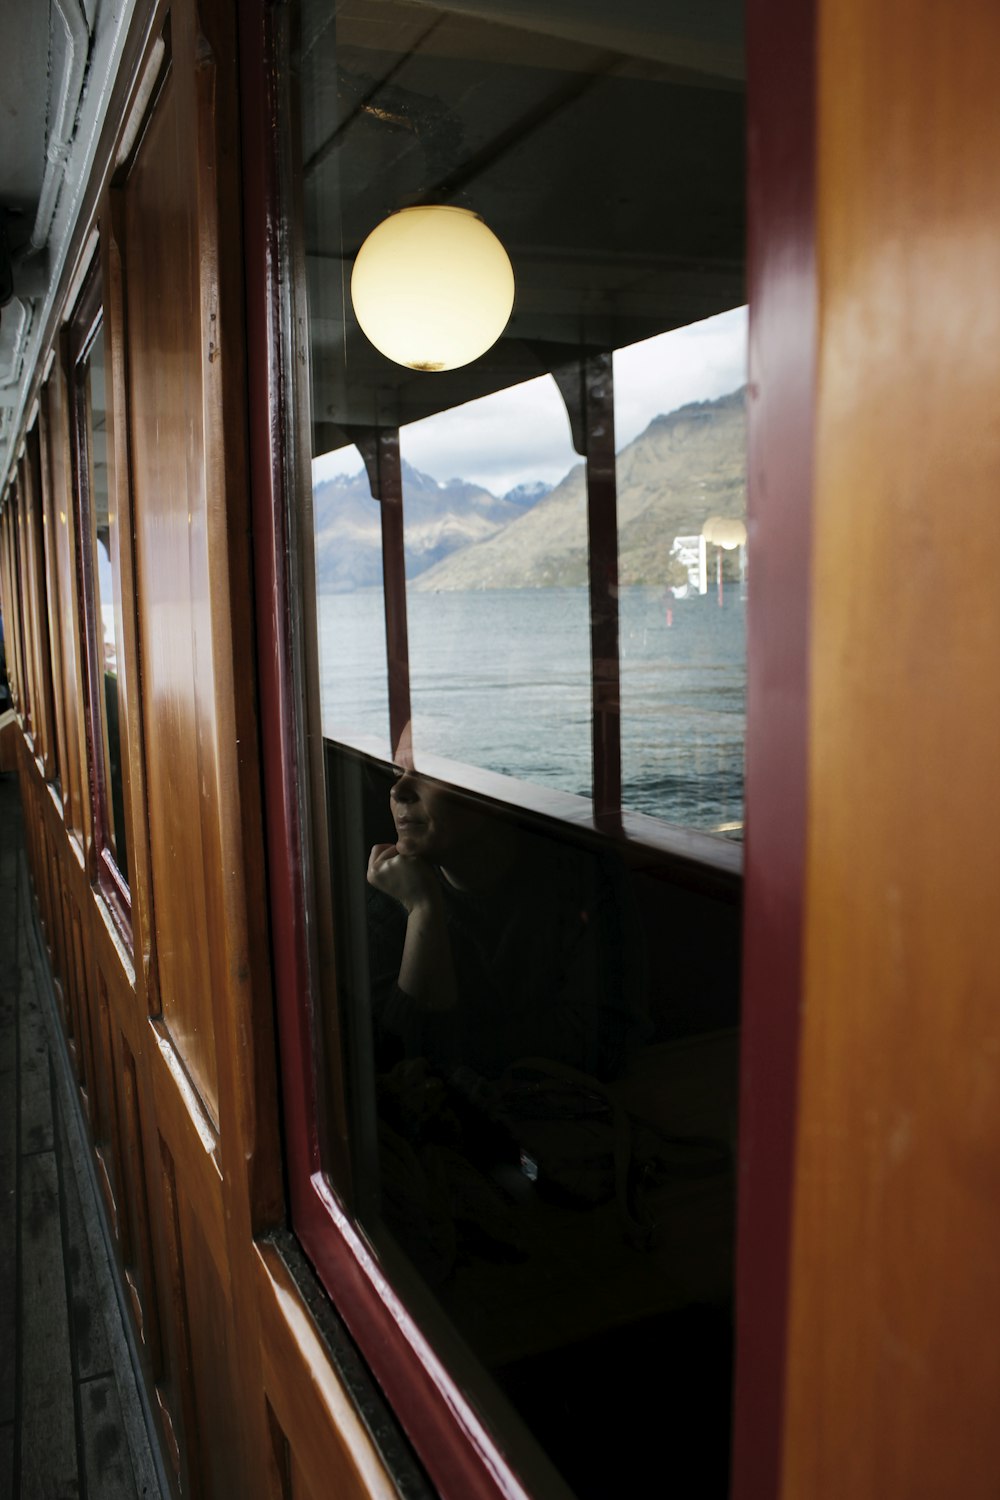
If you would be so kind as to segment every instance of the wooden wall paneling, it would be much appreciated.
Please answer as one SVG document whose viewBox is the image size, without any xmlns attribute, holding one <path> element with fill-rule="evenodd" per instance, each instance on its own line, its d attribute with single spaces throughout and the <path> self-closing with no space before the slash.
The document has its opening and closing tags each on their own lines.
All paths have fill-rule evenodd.
<svg viewBox="0 0 1000 1500">
<path fill-rule="evenodd" d="M 11 509 L 6 496 L 0 500 L 0 610 L 5 622 L 5 654 L 8 683 L 10 688 L 12 702 L 16 708 L 16 666 L 14 660 L 14 648 L 12 628 L 12 599 L 9 563 L 9 541 Z"/>
<path fill-rule="evenodd" d="M 51 815 L 55 810 L 51 789 L 47 786 L 39 797 L 39 809 L 43 839 L 43 878 L 46 924 L 46 938 L 51 970 L 57 973 L 61 967 L 58 934 L 58 888 L 60 876 L 58 854 L 58 830 Z"/>
<path fill-rule="evenodd" d="M 25 648 L 25 621 L 21 577 L 21 546 L 20 493 L 16 478 L 9 497 L 12 508 L 11 551 L 14 606 L 12 617 L 17 665 L 19 706 L 19 711 L 25 732 L 30 734 L 30 687 Z"/>
<path fill-rule="evenodd" d="M 197 228 L 191 182 L 195 121 L 192 78 L 178 57 L 176 17 L 172 17 L 173 61 L 125 188 L 124 247 L 136 575 L 143 671 L 141 683 L 158 996 L 166 1027 L 214 1123 L 218 1124 L 217 1064 L 211 997 L 211 943 L 221 935 L 207 930 L 212 904 L 205 886 L 211 855 L 203 828 L 213 775 L 215 729 L 211 689 L 212 653 L 205 540 L 204 422 L 197 315 L 199 305 Z"/>
<path fill-rule="evenodd" d="M 169 1354 L 155 1390 L 168 1455 L 180 1494 L 198 1499 L 203 1493 L 196 1457 L 199 1450 L 198 1413 L 194 1393 L 191 1364 L 189 1314 L 182 1257 L 176 1174 L 173 1158 L 166 1143 L 159 1138 L 160 1200 L 163 1206 L 163 1235 L 159 1242 L 164 1263 L 157 1269 L 157 1286 L 162 1289 L 161 1325 Z"/>
<path fill-rule="evenodd" d="M 91 896 L 82 908 L 82 919 L 80 928 L 82 977 L 80 986 L 79 1041 L 81 1051 L 83 1080 L 81 1090 L 92 1144 L 99 1139 L 98 1113 L 100 1105 L 97 1087 L 94 1038 L 96 993 L 95 966 L 93 931 L 94 902 Z"/>
<path fill-rule="evenodd" d="M 208 1496 L 253 1495 L 261 1490 L 257 1455 L 247 1451 L 244 1444 L 245 1413 L 240 1409 L 247 1398 L 232 1363 L 232 1343 L 235 1320 L 228 1261 L 219 1261 L 203 1230 L 202 1221 L 181 1186 L 177 1199 L 181 1254 L 187 1310 L 193 1398 L 198 1411 L 197 1442 L 193 1455 L 203 1492 Z"/>
<path fill-rule="evenodd" d="M 22 783 L 22 798 L 24 803 L 25 821 L 26 849 L 29 871 L 33 880 L 38 862 L 37 847 L 38 831 L 34 818 L 30 816 L 31 812 L 31 800 L 33 789 L 33 780 L 27 776 Z"/>
<path fill-rule="evenodd" d="M 49 638 L 45 553 L 44 516 L 41 475 L 40 431 L 37 419 L 27 436 L 23 460 L 30 561 L 29 568 L 39 725 L 36 752 L 43 761 L 45 779 L 50 782 L 57 773 L 53 751 L 54 739 L 54 714 L 52 684 L 52 665 Z"/>
<path fill-rule="evenodd" d="M 230 1114 L 223 1144 L 227 1176 L 238 1195 L 230 1204 L 241 1240 L 277 1224 L 284 1214 L 268 920 L 255 667 L 255 618 L 247 439 L 242 224 L 239 185 L 239 109 L 235 61 L 237 45 L 235 8 L 226 0 L 198 0 L 191 8 L 196 27 L 198 124 L 198 236 L 201 270 L 201 344 L 204 387 L 206 477 L 209 493 L 207 542 L 210 573 L 218 769 L 218 913 L 224 940 L 213 952 L 218 965 L 216 1029 L 226 1040 L 224 1055 Z"/>
<path fill-rule="evenodd" d="M 57 977 L 57 984 L 56 988 L 63 1030 L 68 1043 L 72 1043 L 75 1035 L 75 1002 L 72 996 L 72 931 L 69 910 L 69 901 L 66 882 L 61 880 L 59 895 L 61 911 L 61 924 L 63 936 L 63 960 L 61 973 Z"/>
<path fill-rule="evenodd" d="M 32 579 L 28 498 L 26 490 L 24 452 L 17 461 L 17 510 L 18 528 L 17 537 L 20 604 L 22 665 L 25 681 L 29 728 L 32 752 L 37 754 L 38 726 L 38 712 L 37 703 L 38 681 L 35 634 L 33 624 Z"/>
<path fill-rule="evenodd" d="M 50 894 L 53 941 L 52 946 L 52 977 L 57 991 L 61 987 L 66 966 L 66 950 L 64 920 L 61 890 L 63 881 L 64 835 L 60 807 L 50 794 L 48 812 L 52 861 L 50 876 Z"/>
<path fill-rule="evenodd" d="M 18 462 L 13 471 L 13 481 L 10 498 L 13 509 L 13 552 L 14 582 L 16 602 L 15 623 L 18 657 L 18 670 L 21 692 L 21 714 L 26 735 L 31 737 L 33 720 L 32 703 L 33 682 L 31 670 L 29 624 L 26 609 L 25 583 L 23 559 L 25 555 L 23 486 L 21 479 L 21 466 Z"/>
<path fill-rule="evenodd" d="M 821 7 L 819 120 L 820 352 L 810 746 L 810 829 L 800 1111 L 783 1495 L 818 1500 L 884 1496 L 994 1498 L 1000 1473 L 1000 1255 L 999 950 L 994 938 L 1000 888 L 1000 804 L 994 791 L 1000 758 L 1000 597 L 991 563 L 1000 553 L 1000 198 L 999 7 L 966 0 L 944 6 L 829 0 Z"/>
<path fill-rule="evenodd" d="M 148 784 L 153 933 L 162 1021 L 154 1024 L 158 1053 L 151 1056 L 157 1130 L 176 1172 L 172 1180 L 173 1289 L 191 1301 L 176 1326 L 199 1394 L 227 1390 L 235 1417 L 224 1442 L 214 1442 L 205 1476 L 211 1492 L 266 1494 L 275 1482 L 261 1381 L 250 1263 L 252 1229 L 273 1221 L 281 1205 L 261 843 L 245 458 L 240 220 L 235 172 L 237 149 L 232 8 L 178 0 L 171 12 L 171 65 L 123 190 L 120 238 L 127 332 L 136 570 L 142 662 L 142 711 Z M 210 1346 L 202 1339 L 202 1304 L 211 1305 L 219 1325 Z"/>
<path fill-rule="evenodd" d="M 0 512 L 0 603 L 5 623 L 5 653 L 8 679 L 13 707 L 17 707 L 17 679 L 13 630 L 13 611 L 9 549 L 12 512 L 9 497 L 4 495 Z"/>
<path fill-rule="evenodd" d="M 65 340 L 61 343 L 47 387 L 47 433 L 56 544 L 55 548 L 59 610 L 61 675 L 65 723 L 66 748 L 62 766 L 64 809 L 67 827 L 82 838 L 89 835 L 90 821 L 85 734 L 82 710 L 82 672 L 74 517 L 75 509 L 71 499 L 72 470 L 67 389 Z"/>
<path fill-rule="evenodd" d="M 85 1114 L 89 1121 L 89 1104 L 88 1093 L 89 1085 L 87 1037 L 88 1032 L 85 958 L 80 907 L 71 896 L 71 912 L 73 956 L 74 989 L 76 1000 L 75 1023 L 75 1048 L 72 1054 L 76 1069 L 77 1082 Z"/>
<path fill-rule="evenodd" d="M 57 496 L 53 479 L 53 440 L 49 416 L 50 392 L 53 381 L 51 375 L 40 393 L 38 424 L 40 468 L 40 505 L 44 546 L 44 572 L 48 613 L 47 626 L 51 668 L 52 740 L 53 774 L 58 777 L 64 816 L 66 808 L 67 754 L 66 702 L 64 684 L 60 581 L 58 557 L 59 531 Z"/>
<path fill-rule="evenodd" d="M 267 1420 L 271 1438 L 271 1459 L 275 1480 L 272 1488 L 278 1500 L 292 1500 L 292 1464 L 290 1446 L 269 1400 L 266 1404 Z"/>
<path fill-rule="evenodd" d="M 17 596 L 16 627 L 19 650 L 19 670 L 22 692 L 22 715 L 28 736 L 33 738 L 34 712 L 34 683 L 31 657 L 30 624 L 26 583 L 26 560 L 27 554 L 24 512 L 23 486 L 21 480 L 21 467 L 19 463 L 13 494 L 15 527 L 14 532 L 14 553 Z"/>
<path fill-rule="evenodd" d="M 66 963 L 63 979 L 65 1033 L 75 1076 L 79 1078 L 79 1064 L 77 1056 L 78 1004 L 77 998 L 74 937 L 72 911 L 72 898 L 67 884 L 63 884 L 61 893 L 64 915 L 64 928 L 66 935 Z"/>
<path fill-rule="evenodd" d="M 163 1380 L 164 1367 L 156 1290 L 150 1205 L 150 1190 L 144 1145 L 147 1129 L 144 1121 L 134 1052 L 121 1029 L 114 1026 L 112 1040 L 115 1077 L 118 1081 L 120 1106 L 122 1195 L 124 1208 L 122 1244 L 126 1283 L 141 1348 L 145 1354 L 153 1383 Z"/>
<path fill-rule="evenodd" d="M 44 811 L 36 791 L 34 798 L 35 836 L 35 850 L 34 887 L 41 931 L 50 965 L 54 965 L 55 955 L 52 932 L 51 859 L 48 836 L 45 828 Z"/>
<path fill-rule="evenodd" d="M 20 661 L 18 626 L 18 609 L 15 566 L 14 561 L 14 529 L 16 524 L 12 488 L 7 493 L 3 517 L 4 562 L 5 574 L 5 649 L 13 704 L 19 716 L 24 716 L 21 706 Z"/>
<path fill-rule="evenodd" d="M 36 814 L 39 820 L 39 854 L 40 864 L 37 889 L 43 920 L 42 929 L 50 969 L 55 971 L 59 966 L 55 916 L 59 873 L 53 832 L 49 826 L 49 815 L 52 808 L 51 791 L 46 783 L 36 788 Z"/>
<path fill-rule="evenodd" d="M 256 1300 L 259 1307 L 264 1384 L 271 1413 L 288 1447 L 290 1487 L 294 1496 L 334 1494 L 341 1500 L 390 1500 L 397 1492 L 351 1399 L 331 1365 L 329 1356 L 299 1291 L 274 1248 L 264 1242 L 255 1249 Z"/>
<path fill-rule="evenodd" d="M 92 1129 L 96 1145 L 108 1166 L 105 1184 L 120 1250 L 122 1272 L 139 1341 L 147 1360 L 151 1380 L 163 1371 L 151 1239 L 149 1184 L 145 1169 L 143 1096 L 152 1097 L 145 1058 L 145 1010 L 137 991 L 137 971 L 107 905 L 90 892 L 92 946 L 96 985 L 93 1001 L 95 1095 Z"/>
<path fill-rule="evenodd" d="M 7 622 L 5 629 L 5 657 L 7 661 L 7 676 L 13 700 L 16 683 L 13 679 L 15 675 L 11 659 L 13 651 L 12 641 L 10 637 L 10 589 L 8 563 L 9 506 L 6 502 L 6 496 L 1 496 L 0 501 L 0 613 Z"/>
<path fill-rule="evenodd" d="M 222 0 L 199 0 L 191 9 L 195 38 L 198 138 L 197 191 L 200 261 L 202 378 L 204 382 L 206 476 L 210 498 L 207 538 L 210 567 L 218 764 L 216 901 L 223 942 L 216 949 L 215 1013 L 220 1059 L 221 1148 L 226 1205 L 227 1255 L 236 1323 L 239 1448 L 252 1491 L 264 1497 L 280 1494 L 261 1375 L 253 1236 L 283 1218 L 283 1192 L 266 891 L 254 655 L 255 618 L 247 446 L 242 220 L 239 186 L 239 106 L 235 60 L 237 47 L 235 7 Z"/>
<path fill-rule="evenodd" d="M 43 805 L 43 815 L 48 825 L 46 836 L 46 894 L 48 907 L 50 968 L 55 976 L 62 971 L 59 911 L 59 887 L 61 875 L 60 865 L 61 821 L 58 817 L 58 806 L 52 785 L 47 783 L 42 799 Z"/>
<path fill-rule="evenodd" d="M 212 1244 L 221 1248 L 225 1235 L 218 1134 L 178 1055 L 172 1039 L 161 1022 L 154 1022 L 151 1029 L 148 1064 L 151 1110 L 159 1132 L 171 1154 L 178 1162 L 187 1193 L 194 1201 L 201 1218 L 208 1224 Z"/>
<path fill-rule="evenodd" d="M 21 715 L 20 663 L 17 618 L 18 609 L 14 560 L 14 536 L 15 518 L 12 488 L 5 498 L 5 506 L 2 514 L 4 551 L 4 591 L 5 647 L 9 679 L 14 707 Z"/>
<path fill-rule="evenodd" d="M 48 943 L 44 892 L 46 887 L 44 832 L 41 819 L 36 777 L 29 776 L 22 790 L 27 818 L 30 822 L 31 831 L 28 844 L 29 864 L 36 909 L 43 939 L 47 949 Z"/>
<path fill-rule="evenodd" d="M 46 668 L 44 639 L 41 624 L 43 611 L 39 585 L 39 562 L 41 543 L 37 522 L 34 451 L 37 441 L 37 434 L 34 428 L 26 435 L 24 449 L 18 464 L 21 486 L 25 549 L 23 563 L 25 571 L 24 584 L 30 671 L 33 687 L 33 746 L 35 755 L 44 765 L 47 760 L 48 732 L 48 695 L 46 691 Z"/>
<path fill-rule="evenodd" d="M 122 1194 L 123 1178 L 121 1169 L 119 1083 L 112 1046 L 112 1026 L 107 984 L 102 971 L 98 969 L 93 1009 L 95 1069 L 94 1147 L 99 1179 L 114 1236 L 121 1246 L 123 1262 L 125 1258 L 122 1221 L 124 1205 Z"/>
</svg>

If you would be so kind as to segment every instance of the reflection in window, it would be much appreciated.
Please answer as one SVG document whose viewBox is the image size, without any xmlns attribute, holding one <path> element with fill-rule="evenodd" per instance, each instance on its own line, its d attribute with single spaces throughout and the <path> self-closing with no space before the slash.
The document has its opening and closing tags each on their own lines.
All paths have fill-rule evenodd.
<svg viewBox="0 0 1000 1500">
<path fill-rule="evenodd" d="M 323 732 L 326 736 L 356 744 L 368 744 L 377 753 L 386 754 L 389 730 L 388 685 L 382 576 L 380 515 L 358 449 L 352 444 L 314 460 L 312 468 L 318 628 Z"/>
<path fill-rule="evenodd" d="M 677 823 L 738 836 L 742 833 L 745 700 L 746 503 L 744 386 L 746 362 L 746 309 L 739 309 L 617 351 L 614 357 L 622 678 L 623 806 Z"/>
<path fill-rule="evenodd" d="M 704 523 L 743 516 L 743 105 L 738 27 L 714 26 L 690 54 L 691 11 L 633 3 L 585 23 L 534 6 L 524 29 L 506 23 L 503 0 L 437 7 L 394 0 L 302 0 L 298 8 L 299 258 L 308 299 L 314 541 L 322 706 L 334 881 L 339 1027 L 348 1069 L 354 1213 L 419 1322 L 500 1438 L 559 1470 L 581 1497 L 637 1492 L 666 1452 L 677 1493 L 726 1494 L 739 915 L 735 881 L 692 890 L 658 854 L 624 840 L 621 809 L 716 831 L 742 821 L 742 582 L 727 552 L 715 596 L 702 576 L 717 560 Z M 394 364 L 364 338 L 350 300 L 351 263 L 372 229 L 401 207 L 443 202 L 477 211 L 508 249 L 517 285 L 513 317 L 498 343 L 467 366 L 431 373 Z M 568 821 L 542 815 L 517 782 L 573 792 Z M 492 784 L 497 801 L 457 789 Z"/>
<path fill-rule="evenodd" d="M 357 1092 L 354 1137 L 362 1222 L 391 1267 L 402 1257 L 419 1275 L 424 1295 L 409 1283 L 410 1304 L 446 1353 L 459 1335 L 582 1497 L 632 1492 L 668 1436 L 675 1475 L 697 1476 L 701 1495 L 726 1494 L 737 1030 L 738 907 L 684 890 L 646 854 L 575 836 L 567 828 L 498 809 L 422 773 L 405 737 L 394 770 L 329 743 L 326 769 L 335 804 L 354 812 L 342 825 L 336 853 L 341 933 L 356 935 L 341 963 L 342 996 L 358 998 L 346 1020 Z"/>
<path fill-rule="evenodd" d="M 93 755 L 101 760 L 99 783 L 110 805 L 102 808 L 104 840 L 124 881 L 128 880 L 128 856 L 122 776 L 118 681 L 119 646 L 115 614 L 111 552 L 112 515 L 109 500 L 104 329 L 99 327 L 85 360 L 76 371 L 82 401 L 85 494 L 85 536 L 89 536 L 89 568 L 93 594 L 93 611 L 89 628 L 94 632 L 95 670 L 99 686 L 96 693 L 99 723 L 94 729 Z"/>
</svg>

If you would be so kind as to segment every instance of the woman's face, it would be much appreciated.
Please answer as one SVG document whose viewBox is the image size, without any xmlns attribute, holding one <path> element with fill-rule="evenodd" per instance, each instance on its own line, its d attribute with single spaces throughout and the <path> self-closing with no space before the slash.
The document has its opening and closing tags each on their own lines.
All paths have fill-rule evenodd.
<svg viewBox="0 0 1000 1500">
<path fill-rule="evenodd" d="M 480 836 L 484 820 L 483 816 L 456 794 L 445 789 L 410 769 L 399 770 L 390 794 L 390 808 L 396 826 L 397 846 L 402 855 L 422 857 L 439 864 Z"/>
</svg>

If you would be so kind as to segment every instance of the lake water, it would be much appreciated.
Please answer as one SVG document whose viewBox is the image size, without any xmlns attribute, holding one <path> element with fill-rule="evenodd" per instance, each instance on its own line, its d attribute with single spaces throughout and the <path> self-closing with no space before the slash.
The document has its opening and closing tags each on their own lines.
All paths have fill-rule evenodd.
<svg viewBox="0 0 1000 1500">
<path fill-rule="evenodd" d="M 585 588 L 431 593 L 408 592 L 412 714 L 415 748 L 587 797 L 591 794 L 589 606 Z M 745 720 L 745 607 L 737 585 L 729 585 L 721 608 L 715 593 L 681 601 L 656 588 L 627 588 L 621 594 L 623 806 L 676 823 L 738 835 L 742 824 Z M 320 644 L 325 733 L 333 739 L 376 738 L 388 753 L 388 714 L 382 593 L 372 590 L 319 598 Z"/>
</svg>

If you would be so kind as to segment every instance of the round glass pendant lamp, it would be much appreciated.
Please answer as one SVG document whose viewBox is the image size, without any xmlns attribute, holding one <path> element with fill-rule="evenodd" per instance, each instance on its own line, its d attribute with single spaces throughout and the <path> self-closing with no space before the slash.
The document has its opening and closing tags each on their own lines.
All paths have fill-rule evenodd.
<svg viewBox="0 0 1000 1500">
<path fill-rule="evenodd" d="M 725 550 L 733 550 L 746 542 L 747 536 L 746 526 L 740 519 L 711 516 L 704 524 L 702 531 L 707 542 L 713 543 Z"/>
<path fill-rule="evenodd" d="M 510 259 L 498 238 L 473 211 L 447 205 L 432 205 L 402 209 L 380 223 L 367 237 L 357 254 L 351 278 L 351 295 L 358 322 L 373 346 L 396 363 L 422 372 L 456 369 L 480 357 L 499 339 L 510 317 L 514 299 L 514 277 Z"/>
</svg>

